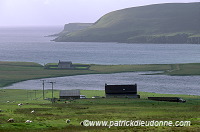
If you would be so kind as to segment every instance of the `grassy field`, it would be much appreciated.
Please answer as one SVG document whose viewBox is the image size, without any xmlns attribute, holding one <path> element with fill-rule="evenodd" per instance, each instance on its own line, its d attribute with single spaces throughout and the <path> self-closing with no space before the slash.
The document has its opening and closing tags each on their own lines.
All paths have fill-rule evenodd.
<svg viewBox="0 0 200 132">
<path fill-rule="evenodd" d="M 141 99 L 108 99 L 104 98 L 98 99 L 92 99 L 90 98 L 93 96 L 105 96 L 103 91 L 97 91 L 84 90 L 80 93 L 90 99 L 82 99 L 78 100 L 64 102 L 64 101 L 57 102 L 54 104 L 47 100 L 43 100 L 41 90 L 24 90 L 4 89 L 0 89 L 0 131 L 8 131 L 12 132 L 25 131 L 23 132 L 42 131 L 48 132 L 55 131 L 97 131 L 101 132 L 106 131 L 124 131 L 128 132 L 137 131 L 188 131 L 192 131 L 196 132 L 200 131 L 200 96 L 178 95 L 167 95 L 161 94 L 140 92 Z M 64 70 L 46 69 L 40 64 L 29 62 L 0 62 L 0 87 L 12 84 L 13 83 L 31 79 L 74 75 L 87 74 L 104 74 L 124 72 L 147 71 L 162 71 L 164 72 L 159 74 L 173 75 L 200 75 L 200 64 L 174 64 L 152 65 L 99 65 L 91 64 L 89 69 L 80 70 Z M 80 122 L 86 120 L 95 121 L 108 121 L 131 120 L 137 120 L 150 121 L 154 120 L 159 121 L 191 121 L 191 126 L 185 127 L 171 127 L 167 126 L 163 127 L 113 127 L 110 128 L 106 127 L 85 127 L 80 125 Z M 181 97 L 188 101 L 185 103 L 159 102 L 147 100 L 147 96 L 175 96 Z M 51 98 L 52 96 L 50 90 L 45 90 L 45 98 Z M 7 123 L 8 118 L 14 118 L 15 122 L 13 123 Z M 54 97 L 58 98 L 59 91 L 54 90 Z M 26 120 L 32 120 L 34 123 L 25 123 Z M 71 121 L 68 125 L 65 119 L 70 119 Z M 21 107 L 18 106 L 19 102 L 25 104 Z M 30 112 L 35 109 L 35 114 Z"/>
<path fill-rule="evenodd" d="M 9 89 L 5 90 L 1 90 L 0 93 L 1 100 L 0 101 L 0 131 L 9 131 L 11 132 L 20 131 L 24 132 L 29 131 L 43 131 L 47 132 L 60 131 L 71 131 L 96 131 L 100 132 L 109 131 L 122 131 L 126 132 L 139 131 L 179 131 L 196 132 L 200 131 L 200 96 L 178 95 L 171 95 L 151 93 L 142 92 L 138 93 L 141 95 L 141 99 L 119 99 L 115 98 L 111 99 L 104 98 L 98 99 L 92 99 L 89 97 L 96 96 L 105 96 L 104 91 L 93 90 L 82 90 L 80 93 L 91 99 L 81 99 L 72 101 L 62 102 L 57 102 L 53 104 L 47 100 L 42 100 L 42 91 L 37 91 L 36 96 L 35 95 L 35 91 L 29 90 L 14 90 Z M 80 122 L 85 120 L 98 121 L 138 120 L 149 121 L 153 120 L 158 121 L 191 121 L 191 126 L 183 127 L 171 127 L 167 126 L 155 127 L 151 126 L 145 127 L 113 127 L 104 127 L 100 126 L 90 127 L 81 126 Z M 175 96 L 181 97 L 188 101 L 185 103 L 161 102 L 147 100 L 147 96 Z M 46 90 L 45 93 L 46 98 L 51 97 L 51 91 Z M 7 120 L 12 117 L 15 121 L 14 123 L 8 123 Z M 59 91 L 55 91 L 54 97 L 58 97 Z M 32 120 L 34 123 L 25 123 L 26 120 Z M 67 124 L 66 122 L 67 118 L 71 120 L 71 122 Z M 24 105 L 20 107 L 16 104 L 23 103 Z M 36 112 L 31 113 L 32 109 Z"/>
<path fill-rule="evenodd" d="M 91 64 L 89 65 L 89 69 L 84 69 L 82 70 L 78 69 L 64 70 L 46 69 L 41 65 L 36 63 L 30 62 L 0 62 L 0 87 L 6 86 L 14 83 L 26 80 L 44 78 L 56 77 L 65 76 L 79 75 L 86 74 L 103 74 L 116 73 L 125 72 L 146 71 L 161 71 L 165 72 L 162 74 L 173 75 L 200 75 L 200 63 L 196 64 L 165 64 L 161 65 L 157 64 L 145 65 L 99 65 Z"/>
</svg>

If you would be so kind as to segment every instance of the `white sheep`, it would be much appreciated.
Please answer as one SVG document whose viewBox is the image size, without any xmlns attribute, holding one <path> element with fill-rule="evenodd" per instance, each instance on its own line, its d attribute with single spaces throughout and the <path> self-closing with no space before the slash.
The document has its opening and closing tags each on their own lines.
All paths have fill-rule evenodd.
<svg viewBox="0 0 200 132">
<path fill-rule="evenodd" d="M 70 119 L 68 119 L 67 118 L 66 123 L 70 123 Z"/>
<path fill-rule="evenodd" d="M 17 105 L 21 107 L 21 106 L 24 104 L 20 103 Z"/>
<path fill-rule="evenodd" d="M 13 120 L 15 119 L 12 118 L 8 119 L 7 123 L 8 122 L 13 123 L 15 121 Z"/>
<path fill-rule="evenodd" d="M 31 113 L 34 113 L 36 111 L 32 110 Z"/>
<path fill-rule="evenodd" d="M 7 101 L 8 104 L 10 101 Z"/>
<path fill-rule="evenodd" d="M 26 123 L 32 123 L 32 121 L 30 120 L 26 120 L 25 124 Z"/>
</svg>

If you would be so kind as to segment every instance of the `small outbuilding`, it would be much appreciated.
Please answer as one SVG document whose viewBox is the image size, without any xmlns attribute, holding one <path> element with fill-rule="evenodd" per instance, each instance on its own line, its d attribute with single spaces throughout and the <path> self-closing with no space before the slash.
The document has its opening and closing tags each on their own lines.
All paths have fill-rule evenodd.
<svg viewBox="0 0 200 132">
<path fill-rule="evenodd" d="M 65 69 L 73 68 L 72 67 L 72 62 L 70 61 L 60 61 L 59 59 L 58 68 Z"/>
<path fill-rule="evenodd" d="M 174 102 L 180 102 L 184 103 L 187 101 L 183 99 L 178 97 L 148 97 L 149 100 L 159 101 L 163 101 Z"/>
<path fill-rule="evenodd" d="M 140 98 L 140 95 L 137 94 L 137 84 L 127 85 L 109 85 L 105 84 L 105 90 L 106 98 L 114 97 L 115 98 Z"/>
<path fill-rule="evenodd" d="M 59 97 L 60 95 L 60 99 L 68 99 L 66 100 L 71 99 L 80 99 L 80 90 L 61 90 L 60 93 Z"/>
</svg>

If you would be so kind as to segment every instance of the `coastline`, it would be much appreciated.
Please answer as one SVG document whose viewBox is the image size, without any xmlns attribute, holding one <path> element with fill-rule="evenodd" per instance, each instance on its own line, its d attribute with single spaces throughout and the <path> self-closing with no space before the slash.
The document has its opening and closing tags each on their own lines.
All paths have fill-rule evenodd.
<svg viewBox="0 0 200 132">
<path fill-rule="evenodd" d="M 0 62 L 0 72 L 1 74 L 0 79 L 1 77 L 0 89 L 4 89 L 4 87 L 12 85 L 12 84 L 24 81 L 40 79 L 47 78 L 63 77 L 68 76 L 84 75 L 99 74 L 110 74 L 117 73 L 138 72 L 144 72 L 153 71 L 153 73 L 151 74 L 150 72 L 150 75 L 162 75 L 179 76 L 199 76 L 200 73 L 198 68 L 200 65 L 200 63 L 178 64 L 157 64 L 135 65 L 103 65 L 87 64 L 87 65 L 91 66 L 87 69 L 79 70 L 81 69 L 46 69 L 41 65 L 36 63 L 28 62 Z M 159 72 L 160 73 L 155 73 L 155 72 Z M 92 89 L 87 89 L 90 90 Z M 150 91 L 145 91 L 148 92 Z M 155 92 L 158 93 L 160 92 Z"/>
<path fill-rule="evenodd" d="M 89 74 L 85 75 L 67 76 L 63 77 L 47 78 L 43 78 L 42 80 L 45 80 L 44 84 L 44 88 L 47 89 L 51 89 L 51 84 L 47 82 L 56 82 L 54 86 L 55 91 L 56 90 L 70 90 L 74 89 L 89 90 L 104 90 L 105 88 L 105 83 L 108 84 L 122 85 L 123 84 L 133 84 L 137 83 L 138 87 L 138 91 L 149 92 L 159 93 L 164 94 L 175 94 L 196 95 L 200 95 L 199 86 L 198 80 L 200 80 L 200 76 L 174 76 L 162 75 L 158 74 L 156 75 L 154 74 L 159 72 L 155 72 L 149 71 L 151 72 L 125 72 L 121 73 L 103 74 Z M 30 80 L 13 84 L 12 86 L 4 87 L 4 89 L 14 89 L 35 90 L 40 90 L 42 89 L 42 85 L 41 79 L 34 79 L 35 80 Z"/>
<path fill-rule="evenodd" d="M 0 84 L 0 88 L 11 85 L 18 82 L 35 79 L 49 78 L 56 77 L 72 76 L 77 75 L 98 74 L 109 74 L 114 73 L 133 72 L 154 71 L 160 71 L 164 73 L 158 73 L 158 75 L 163 74 L 161 75 L 182 76 L 199 76 L 200 74 L 200 63 L 175 64 L 152 64 L 132 65 L 105 65 L 87 64 L 91 67 L 88 69 L 81 70 L 71 69 L 62 69 L 58 70 L 52 69 L 45 69 L 42 65 L 32 62 L 0 62 L 0 79 L 2 80 Z"/>
</svg>

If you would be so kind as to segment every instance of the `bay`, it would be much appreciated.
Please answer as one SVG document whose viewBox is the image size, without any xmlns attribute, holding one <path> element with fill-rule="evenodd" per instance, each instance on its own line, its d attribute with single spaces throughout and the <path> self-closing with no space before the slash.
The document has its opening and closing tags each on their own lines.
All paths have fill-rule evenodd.
<svg viewBox="0 0 200 132">
<path fill-rule="evenodd" d="M 187 63 L 200 63 L 200 46 L 196 44 L 134 44 L 114 43 L 116 42 L 110 43 L 86 42 L 57 42 L 49 41 L 55 38 L 49 37 L 43 37 L 45 36 L 59 32 L 61 29 L 61 27 L 27 27 L 25 28 L 0 28 L 0 61 L 9 61 L 36 62 L 42 64 L 51 63 L 55 63 L 60 60 L 67 61 L 71 61 L 74 63 L 97 64 L 164 64 Z"/>
<path fill-rule="evenodd" d="M 110 84 L 133 84 L 137 83 L 138 89 L 138 91 L 149 92 L 161 93 L 170 94 L 179 94 L 196 95 L 200 95 L 199 84 L 200 76 L 178 76 L 156 75 L 143 75 L 146 74 L 156 73 L 154 72 L 130 72 L 126 73 L 103 74 L 79 75 L 63 77 L 49 78 L 45 78 L 45 89 L 52 89 L 52 85 L 48 82 L 57 82 L 55 83 L 54 84 L 54 90 L 69 90 L 73 89 L 94 90 L 104 90 L 105 88 L 105 83 Z M 43 87 L 42 82 L 39 78 L 35 80 L 31 80 L 17 83 L 12 85 L 13 86 L 3 87 L 6 89 L 23 89 L 42 90 Z"/>
<path fill-rule="evenodd" d="M 49 40 L 55 39 L 52 37 L 43 37 L 45 36 L 57 33 L 61 31 L 62 27 L 31 27 L 15 28 L 0 28 L 0 61 L 11 61 L 34 62 L 42 64 L 51 63 L 55 63 L 60 60 L 65 61 L 71 61 L 74 63 L 97 64 L 107 64 L 111 65 L 120 64 L 164 64 L 187 63 L 200 63 L 200 46 L 196 44 L 134 44 L 114 43 L 116 42 L 109 43 L 87 42 L 54 42 Z M 103 90 L 105 83 L 112 84 L 129 84 L 138 83 L 138 91 L 175 94 L 185 94 L 200 95 L 198 82 L 200 78 L 199 76 L 177 76 L 155 75 L 140 75 L 145 73 L 127 73 L 87 75 L 83 75 L 59 78 L 45 79 L 47 82 L 52 80 L 58 82 L 54 85 L 56 89 L 78 89 L 99 90 Z M 5 88 L 22 89 L 42 89 L 42 84 L 40 80 L 30 80 L 28 81 L 21 82 Z M 46 82 L 46 88 L 50 90 L 51 85 Z"/>
</svg>

